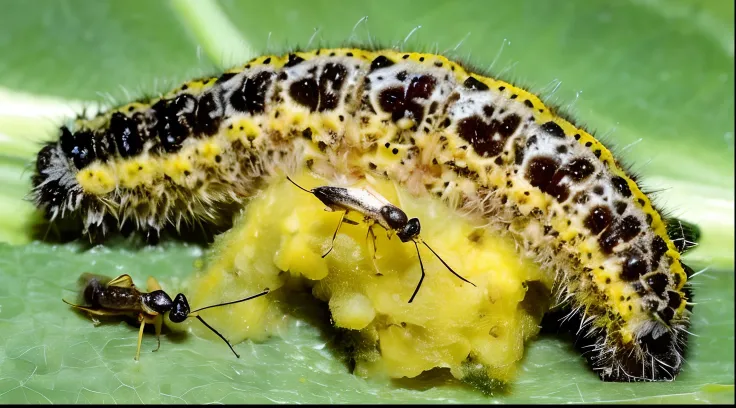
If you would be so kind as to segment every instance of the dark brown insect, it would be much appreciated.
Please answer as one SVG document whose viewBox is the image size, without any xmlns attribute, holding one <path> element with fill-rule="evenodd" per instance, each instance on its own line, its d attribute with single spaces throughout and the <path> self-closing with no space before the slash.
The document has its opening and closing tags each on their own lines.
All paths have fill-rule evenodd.
<svg viewBox="0 0 736 408">
<path fill-rule="evenodd" d="M 153 277 L 148 277 L 148 292 L 142 292 L 134 284 L 130 275 L 124 274 L 112 279 L 94 274 L 85 273 L 79 278 L 84 282 L 83 297 L 86 305 L 73 304 L 62 299 L 66 303 L 89 314 L 96 325 L 100 322 L 93 316 L 127 316 L 136 318 L 140 325 L 135 361 L 139 359 L 141 343 L 145 324 L 154 324 L 158 346 L 154 351 L 160 348 L 160 335 L 164 314 L 168 312 L 170 320 L 175 323 L 180 323 L 189 317 L 195 317 L 216 334 L 228 345 L 236 357 L 240 357 L 235 351 L 230 343 L 215 329 L 203 320 L 197 312 L 210 308 L 218 307 L 242 302 L 265 295 L 271 291 L 267 288 L 258 294 L 245 298 L 229 302 L 208 306 L 192 311 L 185 296 L 181 292 L 172 300 Z"/>
</svg>

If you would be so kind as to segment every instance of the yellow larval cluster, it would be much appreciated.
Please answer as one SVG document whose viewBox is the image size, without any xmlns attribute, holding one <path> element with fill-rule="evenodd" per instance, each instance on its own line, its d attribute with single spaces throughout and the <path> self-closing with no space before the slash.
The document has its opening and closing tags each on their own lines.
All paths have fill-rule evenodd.
<svg viewBox="0 0 736 408">
<path fill-rule="evenodd" d="M 414 198 L 404 193 L 393 182 L 372 180 L 369 186 L 422 222 L 422 237 L 459 274 L 473 282 L 476 288 L 453 276 L 425 247 L 420 251 L 427 275 L 413 304 L 408 301 L 422 273 L 413 243 L 401 243 L 396 236 L 389 240 L 381 227 L 375 227 L 377 251 L 374 264 L 372 243 L 366 239 L 367 227 L 362 221 L 355 225 L 343 224 L 336 238 L 333 250 L 323 259 L 340 217 L 339 213 L 325 211 L 322 203 L 313 196 L 298 189 L 285 180 L 271 185 L 250 203 L 236 226 L 219 239 L 203 271 L 189 286 L 188 292 L 193 306 L 218 303 L 269 287 L 273 293 L 256 301 L 203 312 L 204 317 L 234 343 L 249 338 L 259 339 L 277 330 L 282 321 L 283 311 L 293 290 L 308 290 L 318 299 L 327 303 L 335 326 L 359 333 L 355 356 L 357 373 L 364 376 L 414 377 L 435 367 L 448 367 L 457 378 L 464 377 L 463 365 L 470 362 L 483 364 L 490 378 L 505 381 L 511 380 L 523 355 L 525 342 L 538 333 L 538 325 L 547 305 L 547 294 L 552 283 L 535 264 L 520 255 L 513 241 L 484 233 L 483 219 L 461 216 L 435 200 Z M 329 183 L 305 173 L 292 179 L 304 186 L 315 187 Z M 528 297 L 526 292 L 540 287 L 547 289 Z M 240 319 L 248 324 L 233 324 Z M 350 219 L 363 221 L 353 214 Z"/>
</svg>

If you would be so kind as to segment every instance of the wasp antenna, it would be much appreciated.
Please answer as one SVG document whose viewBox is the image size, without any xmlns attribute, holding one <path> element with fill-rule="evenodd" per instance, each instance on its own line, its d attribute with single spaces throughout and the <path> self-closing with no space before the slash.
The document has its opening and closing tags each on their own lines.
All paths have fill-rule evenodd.
<svg viewBox="0 0 736 408">
<path fill-rule="evenodd" d="M 207 309 L 217 307 L 233 304 L 243 302 L 268 294 L 270 292 L 270 288 L 266 288 L 261 292 L 257 294 L 241 299 L 224 303 L 208 306 L 198 309 L 195 310 L 189 313 L 193 313 L 201 311 Z"/>
<path fill-rule="evenodd" d="M 215 329 L 204 321 L 200 316 L 196 315 L 195 317 L 199 320 L 208 328 L 220 337 L 226 343 L 237 358 L 241 358 L 240 357 L 235 351 L 232 346 L 227 339 L 223 336 Z"/>
<path fill-rule="evenodd" d="M 455 272 L 435 251 L 423 240 L 421 241 L 447 268 L 449 271 L 462 280 L 474 286 L 474 287 L 478 287 L 475 284 L 468 280 L 464 278 L 460 275 Z M 415 244 L 416 246 L 416 241 Z"/>
<path fill-rule="evenodd" d="M 421 277 L 419 282 L 417 286 L 408 303 L 412 303 L 419 290 L 425 276 L 425 273 L 422 260 L 419 251 L 416 241 L 412 241 L 415 245 L 420 264 L 421 272 Z"/>
<path fill-rule="evenodd" d="M 290 178 L 287 174 L 286 178 L 293 184 L 300 189 L 311 194 L 312 193 L 314 193 L 310 190 L 308 190 L 302 187 L 291 179 Z"/>
</svg>

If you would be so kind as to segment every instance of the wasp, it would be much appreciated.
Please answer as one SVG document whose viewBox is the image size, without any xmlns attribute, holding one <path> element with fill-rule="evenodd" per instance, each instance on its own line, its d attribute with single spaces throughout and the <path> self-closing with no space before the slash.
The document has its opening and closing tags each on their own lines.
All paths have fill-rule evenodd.
<svg viewBox="0 0 736 408">
<path fill-rule="evenodd" d="M 371 236 L 375 247 L 375 236 L 372 229 L 376 223 L 386 230 L 389 240 L 394 232 L 403 243 L 410 241 L 414 243 L 420 263 L 421 277 L 408 303 L 412 303 L 420 288 L 425 277 L 425 272 L 419 250 L 418 241 L 426 246 L 442 263 L 450 272 L 463 281 L 475 286 L 477 286 L 457 273 L 419 236 L 421 228 L 418 218 L 409 218 L 404 211 L 391 203 L 377 192 L 364 188 L 348 188 L 328 186 L 321 186 L 310 190 L 302 187 L 287 176 L 288 180 L 298 188 L 313 195 L 327 206 L 326 211 L 342 211 L 342 216 L 333 235 L 331 245 L 327 252 L 321 256 L 326 257 L 333 249 L 336 236 L 343 222 L 355 225 L 358 223 L 346 218 L 347 214 L 352 211 L 362 214 L 368 226 L 367 238 Z"/>
<path fill-rule="evenodd" d="M 170 320 L 174 323 L 180 323 L 190 317 L 195 317 L 225 342 L 238 359 L 240 358 L 227 339 L 211 326 L 197 313 L 203 310 L 247 301 L 270 293 L 268 288 L 257 294 L 242 299 L 204 307 L 191 311 L 186 297 L 181 293 L 177 294 L 173 300 L 160 286 L 153 277 L 149 277 L 147 284 L 149 292 L 143 292 L 138 289 L 129 275 L 125 274 L 112 278 L 86 273 L 80 276 L 80 281 L 84 284 L 83 295 L 85 305 L 74 304 L 62 299 L 66 304 L 88 313 L 95 324 L 100 324 L 94 316 L 128 316 L 136 319 L 140 325 L 135 360 L 139 360 L 140 350 L 144 328 L 146 324 L 154 324 L 158 346 L 154 351 L 158 351 L 160 347 L 160 336 L 164 315 L 168 312 Z"/>
</svg>

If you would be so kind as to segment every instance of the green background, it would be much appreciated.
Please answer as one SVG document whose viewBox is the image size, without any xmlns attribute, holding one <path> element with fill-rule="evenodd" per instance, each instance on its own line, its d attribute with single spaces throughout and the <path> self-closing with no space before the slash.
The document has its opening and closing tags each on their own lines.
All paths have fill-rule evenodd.
<svg viewBox="0 0 736 408">
<path fill-rule="evenodd" d="M 734 402 L 734 72 L 733 2 L 725 0 L 511 1 L 308 1 L 18 1 L 0 0 L 0 241 L 0 379 L 0 403 L 82 403 L 433 402 Z M 364 380 L 351 375 L 331 347 L 332 334 L 321 326 L 295 320 L 286 335 L 258 344 L 248 341 L 235 346 L 243 357 L 237 361 L 222 344 L 193 336 L 163 336 L 160 352 L 150 353 L 156 340 L 146 335 L 140 363 L 134 363 L 136 329 L 122 322 L 94 326 L 83 316 L 70 311 L 59 298 L 73 299 L 74 281 L 83 270 L 107 274 L 130 273 L 141 285 L 151 272 L 172 288 L 191 275 L 193 262 L 204 252 L 199 246 L 172 242 L 153 248 L 120 239 L 91 249 L 82 242 L 57 245 L 32 241 L 29 232 L 34 209 L 26 200 L 33 157 L 41 141 L 53 138 L 60 122 L 82 109 L 164 91 L 184 80 L 214 72 L 262 53 L 282 53 L 295 47 L 339 46 L 348 42 L 441 52 L 537 92 L 601 137 L 640 177 L 645 188 L 656 192 L 655 201 L 669 213 L 701 225 L 702 243 L 685 257 L 694 270 L 708 268 L 693 279 L 696 302 L 690 352 L 682 374 L 672 383 L 602 384 L 567 340 L 545 335 L 529 347 L 520 376 L 507 392 L 489 396 L 438 375 L 411 381 Z"/>
</svg>

